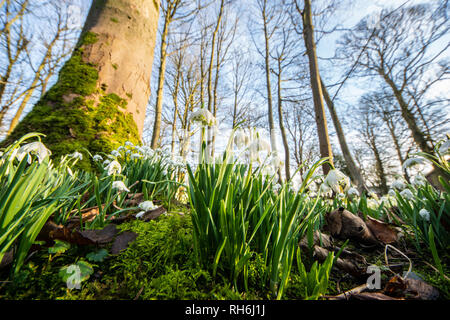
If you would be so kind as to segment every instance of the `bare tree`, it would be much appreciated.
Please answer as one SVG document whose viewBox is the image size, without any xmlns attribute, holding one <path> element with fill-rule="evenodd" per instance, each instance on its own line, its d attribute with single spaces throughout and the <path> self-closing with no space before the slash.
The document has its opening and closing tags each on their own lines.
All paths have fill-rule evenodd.
<svg viewBox="0 0 450 320">
<path fill-rule="evenodd" d="M 431 119 L 435 118 L 443 101 L 448 103 L 448 99 L 440 99 L 424 104 L 424 98 L 438 82 L 448 77 L 448 62 L 440 59 L 450 46 L 449 42 L 442 42 L 436 49 L 435 45 L 447 35 L 450 27 L 447 18 L 448 2 L 441 2 L 437 4 L 422 4 L 391 10 L 383 10 L 379 16 L 366 17 L 357 24 L 353 31 L 347 33 L 340 43 L 340 56 L 351 62 L 357 75 L 370 77 L 377 76 L 389 87 L 397 102 L 401 116 L 407 125 L 415 142 L 421 151 L 431 153 L 434 145 L 430 128 L 427 124 Z M 437 64 L 441 64 L 439 70 L 433 74 L 432 70 Z M 424 116 L 427 111 L 429 115 L 428 119 Z"/>
</svg>

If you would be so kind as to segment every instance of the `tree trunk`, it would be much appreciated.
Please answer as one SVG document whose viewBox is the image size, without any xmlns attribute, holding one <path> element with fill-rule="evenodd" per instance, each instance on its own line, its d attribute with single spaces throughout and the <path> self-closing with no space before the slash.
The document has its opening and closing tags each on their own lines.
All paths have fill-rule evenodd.
<svg viewBox="0 0 450 320">
<path fill-rule="evenodd" d="M 146 110 L 150 94 L 150 81 L 159 12 L 159 0 L 150 1 L 144 0 L 94 0 L 92 4 L 78 43 L 71 57 L 62 68 L 57 82 L 41 99 L 32 110 L 17 126 L 3 143 L 8 143 L 31 131 L 44 133 L 46 137 L 42 140 L 52 151 L 55 159 L 62 155 L 86 148 L 92 153 L 109 152 L 127 140 L 138 144 L 142 134 Z M 90 168 L 90 163 L 87 155 L 80 163 L 81 167 Z"/>
<path fill-rule="evenodd" d="M 165 76 L 167 52 L 167 37 L 169 29 L 170 19 L 169 13 L 167 13 L 164 22 L 163 31 L 161 36 L 160 55 L 160 62 L 158 74 L 158 83 L 156 100 L 154 125 L 153 130 L 151 144 L 151 148 L 155 149 L 159 146 L 160 134 L 162 112 L 163 94 Z"/>
<path fill-rule="evenodd" d="M 265 62 L 266 84 L 267 95 L 268 109 L 268 118 L 270 134 L 270 138 L 272 150 L 273 153 L 277 154 L 277 146 L 276 142 L 275 129 L 273 115 L 273 109 L 271 88 L 270 71 L 270 51 L 269 36 L 267 28 L 267 19 L 265 11 L 265 6 L 264 8 L 263 17 L 265 44 Z"/>
<path fill-rule="evenodd" d="M 351 179 L 356 182 L 359 192 L 368 191 L 361 173 L 359 169 L 356 165 L 353 159 L 346 141 L 345 136 L 341 124 L 337 115 L 335 107 L 321 78 L 320 79 L 324 97 L 326 103 L 332 119 L 336 132 L 343 155 L 350 173 Z"/>
<path fill-rule="evenodd" d="M 395 149 L 401 165 L 402 167 L 405 160 L 405 159 L 402 155 L 401 146 L 400 148 L 400 143 L 395 133 L 394 126 L 392 119 L 390 118 L 388 114 L 384 114 L 386 115 L 383 115 L 383 119 L 385 122 L 387 126 L 394 144 Z M 410 178 L 406 168 L 405 169 L 401 168 L 404 172 L 405 178 L 408 183 L 410 183 Z"/>
<path fill-rule="evenodd" d="M 381 193 L 382 194 L 387 194 L 388 190 L 386 177 L 382 160 L 377 146 L 376 143 L 374 135 L 371 129 L 367 130 L 371 131 L 370 136 L 370 140 L 369 142 L 372 150 L 374 154 L 375 160 L 376 173 L 379 180 L 380 185 L 379 185 Z"/>
<path fill-rule="evenodd" d="M 304 0 L 305 5 L 302 13 L 303 25 L 303 36 L 305 43 L 306 51 L 308 56 L 310 73 L 310 79 L 315 111 L 315 118 L 318 131 L 319 145 L 321 156 L 322 158 L 329 157 L 329 162 L 333 163 L 333 158 L 331 146 L 328 133 L 327 124 L 324 107 L 322 96 L 322 87 L 320 83 L 320 78 L 317 59 L 314 36 L 314 31 L 312 21 L 311 4 L 311 0 Z M 324 174 L 328 173 L 330 169 L 330 165 L 324 163 L 323 168 Z"/>
<path fill-rule="evenodd" d="M 382 77 L 391 88 L 397 101 L 399 104 L 401 110 L 401 114 L 408 126 L 412 134 L 414 140 L 420 149 L 424 152 L 432 154 L 433 153 L 432 146 L 432 142 L 428 140 L 424 133 L 420 129 L 417 124 L 415 117 L 409 109 L 408 105 L 404 99 L 400 91 L 392 80 L 383 72 L 381 72 Z"/>
<path fill-rule="evenodd" d="M 290 157 L 288 141 L 287 139 L 286 132 L 284 125 L 283 114 L 282 102 L 281 83 L 282 79 L 281 74 L 282 67 L 281 66 L 281 60 L 278 60 L 278 75 L 277 73 L 278 81 L 278 107 L 279 125 L 283 143 L 285 154 L 285 175 L 286 181 L 290 181 Z"/>
</svg>

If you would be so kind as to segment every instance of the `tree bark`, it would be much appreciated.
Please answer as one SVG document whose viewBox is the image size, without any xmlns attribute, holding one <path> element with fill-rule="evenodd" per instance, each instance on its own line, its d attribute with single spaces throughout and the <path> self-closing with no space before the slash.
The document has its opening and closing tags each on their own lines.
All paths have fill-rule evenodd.
<svg viewBox="0 0 450 320">
<path fill-rule="evenodd" d="M 311 4 L 311 0 L 305 0 L 304 9 L 302 13 L 303 25 L 303 36 L 309 63 L 311 88 L 312 90 L 315 112 L 315 118 L 317 126 L 320 152 L 323 158 L 328 157 L 330 163 L 333 163 L 333 158 L 331 146 L 328 133 L 327 124 L 324 107 L 322 96 L 323 96 L 319 72 L 315 45 L 313 24 L 312 21 Z M 330 171 L 330 164 L 325 163 L 322 167 L 325 175 Z"/>
<path fill-rule="evenodd" d="M 160 53 L 160 62 L 158 74 L 158 83 L 156 100 L 154 125 L 153 130 L 151 144 L 151 148 L 155 149 L 159 146 L 160 134 L 162 112 L 163 94 L 165 75 L 167 55 L 167 37 L 169 29 L 170 19 L 169 11 L 167 12 L 164 20 L 163 31 L 161 36 Z"/>
<path fill-rule="evenodd" d="M 78 43 L 71 57 L 61 69 L 58 80 L 17 126 L 3 143 L 8 143 L 31 131 L 44 133 L 46 136 L 43 140 L 52 151 L 55 159 L 62 155 L 86 148 L 92 152 L 108 152 L 127 140 L 137 143 L 141 139 L 147 106 L 150 94 L 150 81 L 159 12 L 159 0 L 150 1 L 144 0 L 94 0 L 92 4 Z M 78 163 L 83 167 L 90 167 L 89 159 L 84 159 Z"/>
<path fill-rule="evenodd" d="M 275 129 L 273 115 L 273 106 L 271 86 L 270 71 L 270 52 L 269 33 L 267 27 L 267 21 L 266 10 L 267 1 L 265 1 L 262 14 L 263 20 L 263 24 L 265 43 L 265 62 L 266 84 L 267 95 L 268 109 L 268 118 L 270 134 L 270 138 L 272 150 L 273 153 L 277 153 L 277 147 L 275 133 Z"/>
<path fill-rule="evenodd" d="M 326 103 L 332 119 L 336 132 L 341 149 L 343 156 L 345 160 L 350 173 L 351 179 L 356 182 L 359 192 L 368 191 L 361 173 L 359 169 L 356 165 L 351 154 L 345 138 L 345 134 L 344 133 L 336 111 L 334 104 L 329 95 L 326 87 L 321 79 L 320 79 L 324 97 Z"/>
<path fill-rule="evenodd" d="M 91 32 L 97 34 L 99 40 L 94 44 L 85 46 L 85 52 L 83 56 L 85 62 L 96 65 L 99 71 L 99 84 L 105 83 L 107 87 L 106 93 L 112 92 L 122 97 L 128 97 L 126 111 L 132 114 L 140 136 L 142 134 L 146 111 L 150 95 L 150 83 L 159 14 L 159 0 L 94 0 L 82 33 Z"/>
<path fill-rule="evenodd" d="M 281 65 L 281 61 L 279 58 L 278 63 L 277 85 L 278 89 L 278 109 L 279 125 L 283 143 L 285 155 L 285 175 L 286 181 L 290 180 L 290 158 L 289 147 L 283 118 L 282 95 L 282 89 L 281 85 L 282 79 L 281 75 L 282 69 Z"/>
</svg>

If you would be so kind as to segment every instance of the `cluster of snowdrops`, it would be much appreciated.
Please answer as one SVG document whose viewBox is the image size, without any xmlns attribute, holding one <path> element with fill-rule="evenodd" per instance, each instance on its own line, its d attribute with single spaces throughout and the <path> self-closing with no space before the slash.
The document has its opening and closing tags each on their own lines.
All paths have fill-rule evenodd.
<svg viewBox="0 0 450 320">
<path fill-rule="evenodd" d="M 276 153 L 271 152 L 270 143 L 259 135 L 256 130 L 233 129 L 224 153 L 212 160 L 207 157 L 206 130 L 215 124 L 215 120 L 205 109 L 200 109 L 190 118 L 203 131 L 199 147 L 200 161 L 195 164 L 186 162 L 185 158 L 160 149 L 154 150 L 146 146 L 136 146 L 129 142 L 107 154 L 91 154 L 86 150 L 78 150 L 59 159 L 57 166 L 50 159 L 51 153 L 40 140 L 41 134 L 30 133 L 0 152 L 0 259 L 13 248 L 14 255 L 13 272 L 17 272 L 24 262 L 30 248 L 49 216 L 57 223 L 64 225 L 68 220 L 81 214 L 83 209 L 97 206 L 100 212 L 95 219 L 81 224 L 80 228 L 93 229 L 104 227 L 110 220 L 124 213 L 135 212 L 138 219 L 147 211 L 157 208 L 153 201 L 164 199 L 169 213 L 171 202 L 176 201 L 190 204 L 194 241 L 194 250 L 199 264 L 228 278 L 236 288 L 248 287 L 248 261 L 256 253 L 262 256 L 265 265 L 261 281 L 261 287 L 268 287 L 275 297 L 281 298 L 288 283 L 293 261 L 297 259 L 298 272 L 305 282 L 305 296 L 317 298 L 325 292 L 334 256 L 333 252 L 324 263 L 306 272 L 297 244 L 301 237 L 322 227 L 324 213 L 343 206 L 354 213 L 360 212 L 381 219 L 391 219 L 387 212 L 395 207 L 419 251 L 431 249 L 437 267 L 441 270 L 439 253 L 448 248 L 450 236 L 441 223 L 449 220 L 450 204 L 450 185 L 441 178 L 442 191 L 431 186 L 422 174 L 418 173 L 409 185 L 401 176 L 391 184 L 390 192 L 380 198 L 376 194 L 360 195 L 347 176 L 337 169 L 333 169 L 325 176 L 318 173 L 321 166 L 327 159 L 318 160 L 299 177 L 297 172 L 290 181 L 282 181 L 278 175 L 282 162 Z M 431 162 L 450 174 L 447 160 L 450 144 L 448 140 L 438 143 L 435 155 L 420 154 L 404 162 L 406 166 Z M 82 171 L 76 168 L 76 162 L 89 155 L 100 173 Z M 127 200 L 137 194 L 143 194 L 143 199 L 137 206 L 127 207 Z M 316 280 L 310 282 L 312 271 L 317 273 Z"/>
</svg>

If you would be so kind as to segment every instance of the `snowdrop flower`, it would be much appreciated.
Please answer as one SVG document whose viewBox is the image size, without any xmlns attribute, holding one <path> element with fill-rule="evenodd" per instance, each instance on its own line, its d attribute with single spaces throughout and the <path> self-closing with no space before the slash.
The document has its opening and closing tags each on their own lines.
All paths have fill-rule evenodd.
<svg viewBox="0 0 450 320">
<path fill-rule="evenodd" d="M 152 201 L 146 201 L 142 202 L 137 206 L 141 209 L 145 211 L 154 210 L 158 208 L 158 206 L 154 205 Z"/>
<path fill-rule="evenodd" d="M 442 143 L 438 150 L 441 155 L 447 155 L 445 154 L 449 153 L 450 149 L 450 139 L 448 139 L 443 143 Z"/>
<path fill-rule="evenodd" d="M 118 152 L 120 152 L 126 149 L 125 148 L 124 146 L 119 146 L 117 149 Z"/>
<path fill-rule="evenodd" d="M 125 144 L 125 146 L 134 147 L 134 144 L 129 141 L 126 141 Z"/>
<path fill-rule="evenodd" d="M 144 154 L 144 149 L 142 147 L 138 146 L 136 146 L 135 149 L 138 153 L 143 154 Z"/>
<path fill-rule="evenodd" d="M 326 177 L 324 181 L 324 185 L 325 184 L 332 189 L 337 193 L 341 193 L 341 191 L 347 191 L 350 187 L 350 178 L 348 177 L 340 171 L 336 169 L 332 169 L 334 170 L 330 170 Z"/>
<path fill-rule="evenodd" d="M 345 194 L 343 193 L 338 193 L 337 196 L 338 199 L 344 199 L 345 198 Z"/>
<path fill-rule="evenodd" d="M 407 200 L 411 200 L 415 197 L 414 196 L 410 190 L 408 189 L 406 189 L 401 192 L 400 191 L 400 195 L 404 198 L 409 199 Z"/>
<path fill-rule="evenodd" d="M 269 141 L 265 139 L 261 138 L 256 138 L 258 139 L 253 140 L 249 147 L 250 151 L 256 153 L 263 151 L 271 152 L 271 147 Z"/>
<path fill-rule="evenodd" d="M 120 163 L 115 160 L 111 162 L 110 162 L 106 168 L 104 169 L 108 171 L 108 175 L 116 174 L 120 174 L 122 170 Z"/>
<path fill-rule="evenodd" d="M 403 164 L 403 169 L 417 165 L 422 164 L 424 164 L 425 160 L 424 158 L 417 157 L 415 158 L 410 158 L 406 160 Z"/>
<path fill-rule="evenodd" d="M 283 162 L 282 161 L 278 156 L 277 154 L 273 154 L 270 158 L 269 161 L 271 165 L 275 168 L 277 168 L 281 166 Z"/>
<path fill-rule="evenodd" d="M 119 157 L 120 156 L 120 152 L 117 150 L 113 150 L 111 153 L 111 155 L 115 157 Z"/>
<path fill-rule="evenodd" d="M 276 174 L 276 170 L 271 166 L 266 166 L 262 169 L 261 173 L 266 176 L 270 176 L 270 177 L 275 175 Z"/>
<path fill-rule="evenodd" d="M 374 210 L 377 210 L 379 205 L 378 201 L 374 199 L 367 199 L 367 207 Z"/>
<path fill-rule="evenodd" d="M 211 112 L 204 108 L 201 108 L 191 114 L 190 118 L 190 122 L 197 123 L 201 125 L 202 126 L 212 126 L 216 124 L 216 119 Z"/>
<path fill-rule="evenodd" d="M 81 160 L 83 159 L 83 155 L 77 151 L 76 151 L 68 156 L 70 156 L 70 157 Z"/>
<path fill-rule="evenodd" d="M 352 197 L 354 196 L 359 197 L 359 193 L 357 189 L 353 187 L 349 188 L 347 191 L 347 195 L 351 197 Z"/>
<path fill-rule="evenodd" d="M 99 155 L 97 154 L 93 156 L 93 160 L 96 161 L 101 161 L 104 159 Z"/>
<path fill-rule="evenodd" d="M 242 148 L 248 145 L 250 141 L 250 138 L 243 129 L 238 129 L 235 134 L 234 138 L 234 142 L 238 148 Z"/>
<path fill-rule="evenodd" d="M 278 193 L 281 189 L 283 187 L 278 183 L 273 186 L 273 190 Z"/>
<path fill-rule="evenodd" d="M 107 159 L 107 161 L 106 159 L 103 163 L 103 167 L 104 165 L 105 167 L 111 163 L 111 161 Z"/>
<path fill-rule="evenodd" d="M 402 190 L 406 188 L 406 186 L 404 182 L 400 180 L 395 180 L 392 184 L 392 186 L 391 187 L 395 189 Z"/>
<path fill-rule="evenodd" d="M 421 174 L 419 174 L 415 176 L 412 183 L 415 187 L 423 186 L 426 185 L 427 181 L 427 179 Z"/>
<path fill-rule="evenodd" d="M 47 149 L 43 143 L 36 141 L 38 142 L 27 143 L 29 144 L 24 145 L 17 150 L 17 149 L 13 152 L 12 156 L 16 156 L 17 154 L 17 159 L 21 162 L 24 157 L 24 156 L 30 153 L 35 154 L 38 158 L 38 162 L 41 163 L 45 158 L 51 154 L 50 150 Z M 28 162 L 31 163 L 31 158 L 28 158 Z M 10 160 L 14 159 L 15 158 L 11 157 Z"/>
<path fill-rule="evenodd" d="M 131 160 L 142 158 L 142 155 L 141 155 L 137 153 L 133 153 L 131 156 Z"/>
<path fill-rule="evenodd" d="M 256 161 L 261 162 L 261 155 L 267 154 L 268 155 L 271 151 L 271 146 L 268 140 L 261 138 L 257 138 L 250 143 L 249 148 L 248 146 L 249 150 L 250 161 Z"/>
<path fill-rule="evenodd" d="M 332 194 L 332 190 L 327 184 L 323 183 L 322 184 L 319 189 L 319 193 L 325 196 L 331 196 Z"/>
<path fill-rule="evenodd" d="M 140 211 L 140 212 L 136 214 L 136 218 L 140 219 L 145 213 L 145 211 Z"/>
<path fill-rule="evenodd" d="M 390 196 L 395 197 L 396 196 L 396 192 L 392 189 L 389 189 L 388 194 Z"/>
<path fill-rule="evenodd" d="M 430 215 L 429 211 L 425 209 L 421 209 L 419 212 L 419 214 L 424 220 L 429 221 L 430 219 Z"/>
<path fill-rule="evenodd" d="M 114 189 L 118 189 L 118 191 L 123 191 L 130 192 L 130 191 L 122 181 L 114 181 L 112 184 L 112 188 Z"/>
</svg>

